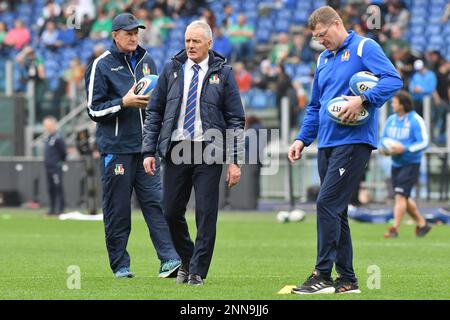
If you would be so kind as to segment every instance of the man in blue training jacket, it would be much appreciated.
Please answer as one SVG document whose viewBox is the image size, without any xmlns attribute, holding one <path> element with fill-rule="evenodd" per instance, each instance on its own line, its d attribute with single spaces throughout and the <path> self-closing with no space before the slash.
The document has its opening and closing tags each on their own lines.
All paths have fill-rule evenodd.
<svg viewBox="0 0 450 320">
<path fill-rule="evenodd" d="M 130 257 L 126 249 L 131 228 L 131 196 L 134 189 L 150 233 L 150 236 L 158 256 L 161 261 L 159 274 L 162 278 L 175 276 L 181 262 L 172 242 L 169 230 L 162 211 L 162 190 L 158 164 L 157 174 L 151 177 L 147 176 L 142 165 L 143 158 L 141 153 L 142 133 L 145 114 L 142 109 L 147 106 L 149 95 L 134 95 L 135 84 L 144 76 L 157 73 L 154 61 L 146 51 L 137 44 L 138 28 L 144 28 L 132 14 L 123 13 L 114 18 L 112 26 L 112 36 L 114 40 L 110 48 L 97 58 L 88 67 L 85 74 L 85 79 L 88 102 L 87 111 L 91 119 L 97 123 L 96 140 L 101 156 L 101 170 L 103 193 L 103 208 L 106 242 L 111 268 L 117 278 L 130 278 L 134 276 L 130 269 Z"/>
<path fill-rule="evenodd" d="M 308 26 L 316 40 L 326 48 L 318 58 L 310 102 L 300 131 L 288 152 L 288 158 L 292 163 L 299 159 L 305 146 L 309 146 L 318 136 L 318 166 L 321 183 L 320 191 L 317 200 L 317 257 L 315 269 L 305 282 L 291 291 L 297 294 L 336 293 L 360 293 L 352 262 L 352 246 L 347 211 L 350 198 L 357 186 L 368 162 L 372 150 L 377 148 L 377 119 L 378 109 L 402 87 L 402 81 L 399 75 L 378 44 L 373 40 L 362 37 L 351 31 L 346 30 L 341 19 L 335 10 L 328 6 L 324 6 L 315 10 L 309 18 Z M 361 71 L 370 71 L 380 79 L 377 85 L 360 96 L 350 96 L 349 81 L 352 75 Z M 349 102 L 341 111 L 340 116 L 344 124 L 335 123 L 327 114 L 326 106 L 330 100 L 342 96 Z M 367 109 L 370 115 L 368 121 L 358 126 L 348 124 L 354 121 L 363 108 Z M 338 275 L 334 282 L 331 277 L 334 264 Z"/>
</svg>

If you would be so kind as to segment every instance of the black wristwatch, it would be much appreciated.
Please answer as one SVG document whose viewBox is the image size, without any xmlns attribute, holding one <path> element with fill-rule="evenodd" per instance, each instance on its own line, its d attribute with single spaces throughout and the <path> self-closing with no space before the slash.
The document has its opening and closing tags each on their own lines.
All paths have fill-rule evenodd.
<svg viewBox="0 0 450 320">
<path fill-rule="evenodd" d="M 367 97 L 363 94 L 361 94 L 360 97 L 361 98 L 363 107 L 367 107 L 371 104 L 370 103 L 367 99 Z"/>
</svg>

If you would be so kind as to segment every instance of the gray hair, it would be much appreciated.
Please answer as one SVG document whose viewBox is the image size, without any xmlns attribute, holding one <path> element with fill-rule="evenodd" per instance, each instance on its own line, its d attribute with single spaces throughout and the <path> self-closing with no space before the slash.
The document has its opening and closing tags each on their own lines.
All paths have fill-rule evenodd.
<svg viewBox="0 0 450 320">
<path fill-rule="evenodd" d="M 201 20 L 196 20 L 192 22 L 187 26 L 186 30 L 190 28 L 200 28 L 204 30 L 205 36 L 208 40 L 212 40 L 212 31 L 210 25 L 205 22 Z"/>
</svg>

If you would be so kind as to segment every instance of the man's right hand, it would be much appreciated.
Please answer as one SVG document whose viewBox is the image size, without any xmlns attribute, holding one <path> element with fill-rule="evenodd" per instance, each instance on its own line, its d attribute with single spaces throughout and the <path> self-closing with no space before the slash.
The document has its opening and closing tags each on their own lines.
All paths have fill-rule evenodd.
<svg viewBox="0 0 450 320">
<path fill-rule="evenodd" d="M 138 95 L 134 94 L 134 90 L 136 86 L 136 84 L 135 83 L 123 98 L 122 100 L 123 102 L 123 107 L 145 108 L 146 108 L 149 101 L 150 95 L 151 94 L 145 95 Z"/>
<path fill-rule="evenodd" d="M 143 164 L 146 174 L 152 176 L 155 174 L 156 170 L 156 159 L 157 158 L 149 156 L 151 157 L 146 157 L 143 162 Z"/>
<path fill-rule="evenodd" d="M 293 163 L 297 160 L 301 159 L 302 155 L 303 154 L 301 154 L 304 148 L 304 144 L 303 141 L 297 140 L 290 146 L 288 153 L 288 159 Z"/>
</svg>

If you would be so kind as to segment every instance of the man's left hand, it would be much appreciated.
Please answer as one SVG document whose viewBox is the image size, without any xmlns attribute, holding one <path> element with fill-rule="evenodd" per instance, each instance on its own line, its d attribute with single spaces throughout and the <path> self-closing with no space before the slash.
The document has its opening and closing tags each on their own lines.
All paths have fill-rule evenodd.
<svg viewBox="0 0 450 320">
<path fill-rule="evenodd" d="M 339 119 L 340 117 L 344 123 L 355 122 L 358 116 L 361 112 L 363 109 L 361 96 L 342 96 L 342 98 L 348 101 L 348 103 L 346 107 L 342 108 L 341 112 L 338 115 Z"/>
<path fill-rule="evenodd" d="M 230 164 L 228 168 L 227 176 L 226 180 L 228 183 L 228 187 L 230 187 L 230 188 L 234 186 L 239 182 L 241 174 L 241 170 L 240 167 L 235 164 Z"/>
</svg>

